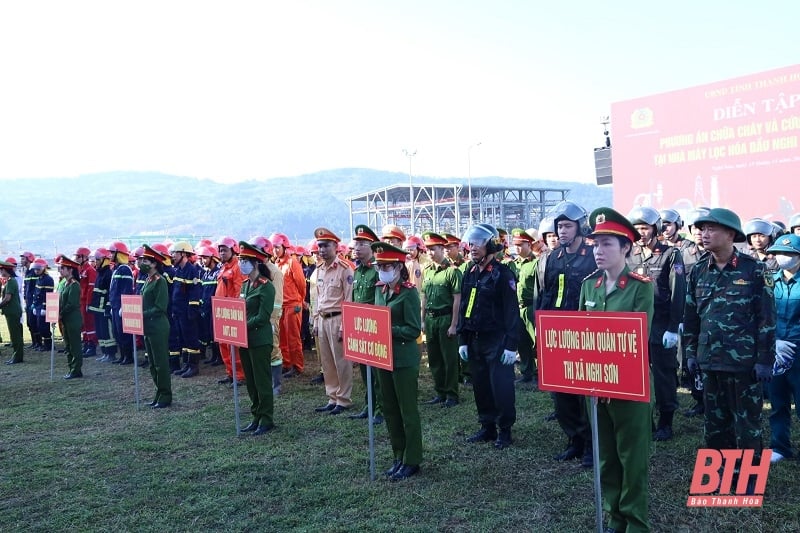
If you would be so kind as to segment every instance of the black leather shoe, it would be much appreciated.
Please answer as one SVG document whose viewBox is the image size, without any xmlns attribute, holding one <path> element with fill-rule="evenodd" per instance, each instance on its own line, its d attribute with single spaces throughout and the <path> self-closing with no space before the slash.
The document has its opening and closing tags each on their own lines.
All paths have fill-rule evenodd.
<svg viewBox="0 0 800 533">
<path fill-rule="evenodd" d="M 334 403 L 330 403 L 324 406 L 315 408 L 315 412 L 326 412 L 331 411 L 338 406 Z"/>
<path fill-rule="evenodd" d="M 485 442 L 490 442 L 496 440 L 497 436 L 496 429 L 492 428 L 483 427 L 472 435 L 466 438 L 466 441 L 470 443 Z"/>
<path fill-rule="evenodd" d="M 392 481 L 398 481 L 406 479 L 416 474 L 419 470 L 419 465 L 406 465 L 404 464 L 393 474 L 388 478 Z"/>
<path fill-rule="evenodd" d="M 162 402 L 158 402 L 151 407 L 154 409 L 160 409 L 170 407 L 171 403 Z"/>
<path fill-rule="evenodd" d="M 270 424 L 266 425 L 259 425 L 255 431 L 253 432 L 253 436 L 258 436 L 266 433 L 270 431 L 275 428 L 274 424 Z"/>
<path fill-rule="evenodd" d="M 453 407 L 459 405 L 459 400 L 453 398 L 449 398 L 444 402 L 443 407 L 448 408 Z"/>
<path fill-rule="evenodd" d="M 300 375 L 300 374 L 293 366 L 292 368 L 282 373 L 282 377 L 285 378 L 291 378 Z"/>
<path fill-rule="evenodd" d="M 384 475 L 388 477 L 391 476 L 397 472 L 403 465 L 402 466 L 402 461 L 399 459 L 395 459 L 393 462 L 392 466 L 384 472 Z"/>
<path fill-rule="evenodd" d="M 7 365 L 10 365 L 23 363 L 23 361 L 21 359 L 20 361 L 16 361 L 12 359 L 5 361 L 6 366 Z"/>
<path fill-rule="evenodd" d="M 65 381 L 66 380 L 78 378 L 82 378 L 83 374 L 80 372 L 70 372 L 64 376 Z"/>
<path fill-rule="evenodd" d="M 445 399 L 441 397 L 437 396 L 425 402 L 424 403 L 428 405 L 434 405 L 438 404 L 446 402 L 445 401 Z"/>
<path fill-rule="evenodd" d="M 581 468 L 591 468 L 594 466 L 593 457 L 593 452 L 591 446 L 586 446 L 581 461 Z"/>
<path fill-rule="evenodd" d="M 373 424 L 376 425 L 382 424 L 384 422 L 384 418 L 382 415 L 378 414 L 373 417 Z"/>
<path fill-rule="evenodd" d="M 155 399 L 149 403 L 148 406 L 152 407 L 156 405 L 159 402 Z"/>
<path fill-rule="evenodd" d="M 335 407 L 331 409 L 329 414 L 332 415 L 336 415 L 340 414 L 350 408 L 339 405 L 335 405 Z"/>
<path fill-rule="evenodd" d="M 546 421 L 555 421 L 557 418 L 557 416 L 555 412 L 553 412 L 549 414 L 543 419 Z"/>
<path fill-rule="evenodd" d="M 369 416 L 367 410 L 363 410 L 357 414 L 351 415 L 347 418 L 352 419 L 365 419 Z"/>
<path fill-rule="evenodd" d="M 259 426 L 257 421 L 252 421 L 251 423 L 244 427 L 241 431 L 246 432 L 255 431 Z"/>
<path fill-rule="evenodd" d="M 324 375 L 320 374 L 310 380 L 310 384 L 320 384 L 324 383 Z"/>
<path fill-rule="evenodd" d="M 582 448 L 578 448 L 577 446 L 573 445 L 569 445 L 563 452 L 554 457 L 555 460 L 560 461 L 566 461 L 575 459 L 582 456 L 581 455 L 583 452 Z"/>
<path fill-rule="evenodd" d="M 234 382 L 233 381 L 232 377 L 228 376 L 225 376 L 227 377 L 218 380 L 217 383 L 220 384 L 231 384 Z"/>
<path fill-rule="evenodd" d="M 653 440 L 658 441 L 665 441 L 670 440 L 673 436 L 673 432 L 671 426 L 665 426 L 657 429 L 653 436 Z"/>
<path fill-rule="evenodd" d="M 494 446 L 495 448 L 501 450 L 510 447 L 512 443 L 511 433 L 510 429 L 501 429 L 496 440 L 495 439 Z"/>
</svg>

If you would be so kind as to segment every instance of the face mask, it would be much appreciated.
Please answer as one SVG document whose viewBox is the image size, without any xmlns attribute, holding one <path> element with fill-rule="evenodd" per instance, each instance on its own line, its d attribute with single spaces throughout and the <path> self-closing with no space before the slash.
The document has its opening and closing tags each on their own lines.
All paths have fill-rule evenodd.
<svg viewBox="0 0 800 533">
<path fill-rule="evenodd" d="M 379 275 L 379 280 L 385 284 L 389 284 L 395 280 L 396 275 L 394 269 L 387 272 L 380 269 L 378 273 Z"/>
<path fill-rule="evenodd" d="M 152 266 L 149 264 L 142 263 L 140 266 L 140 271 L 145 274 L 147 274 L 152 270 Z"/>
<path fill-rule="evenodd" d="M 244 261 L 240 262 L 240 268 L 242 273 L 246 276 L 248 276 L 254 269 L 255 268 L 252 262 L 248 261 Z"/>
<path fill-rule="evenodd" d="M 784 270 L 792 270 L 796 268 L 800 263 L 800 255 L 791 255 L 777 254 L 775 258 L 780 268 Z"/>
</svg>

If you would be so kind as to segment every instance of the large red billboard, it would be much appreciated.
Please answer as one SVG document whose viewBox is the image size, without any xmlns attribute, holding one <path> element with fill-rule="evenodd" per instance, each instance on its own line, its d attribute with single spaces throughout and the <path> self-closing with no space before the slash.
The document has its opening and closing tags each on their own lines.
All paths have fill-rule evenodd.
<svg viewBox="0 0 800 533">
<path fill-rule="evenodd" d="M 796 185 L 800 173 L 800 64 L 744 77 L 612 104 L 614 206 L 625 214 L 635 206 L 646 205 L 660 209 L 674 207 L 684 215 L 697 206 L 724 207 L 734 210 L 744 221 L 754 217 L 785 221 L 800 209 L 800 194 Z"/>
</svg>

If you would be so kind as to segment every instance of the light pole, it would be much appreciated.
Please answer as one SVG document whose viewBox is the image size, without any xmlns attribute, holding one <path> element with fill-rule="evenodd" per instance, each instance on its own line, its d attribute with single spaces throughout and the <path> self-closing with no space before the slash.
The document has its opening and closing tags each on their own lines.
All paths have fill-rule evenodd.
<svg viewBox="0 0 800 533">
<path fill-rule="evenodd" d="M 475 147 L 480 146 L 483 142 L 478 142 L 473 144 L 469 145 L 468 150 L 468 191 L 469 221 L 471 226 L 473 220 L 472 192 L 471 181 L 471 150 Z"/>
<path fill-rule="evenodd" d="M 409 181 L 410 203 L 410 234 L 413 235 L 415 227 L 414 216 L 414 193 L 413 189 L 412 168 L 412 158 L 417 154 L 417 150 L 410 151 L 404 148 L 401 152 L 408 158 L 409 162 Z"/>
</svg>

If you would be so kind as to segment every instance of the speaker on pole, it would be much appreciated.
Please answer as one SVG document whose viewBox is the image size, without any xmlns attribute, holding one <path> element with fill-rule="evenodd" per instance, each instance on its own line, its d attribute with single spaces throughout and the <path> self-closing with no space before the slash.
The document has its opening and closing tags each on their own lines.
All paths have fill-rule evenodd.
<svg viewBox="0 0 800 533">
<path fill-rule="evenodd" d="M 611 147 L 603 147 L 599 148 L 595 148 L 594 152 L 596 175 L 596 181 L 597 185 L 608 185 L 612 184 L 612 162 Z"/>
</svg>

